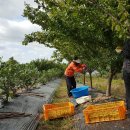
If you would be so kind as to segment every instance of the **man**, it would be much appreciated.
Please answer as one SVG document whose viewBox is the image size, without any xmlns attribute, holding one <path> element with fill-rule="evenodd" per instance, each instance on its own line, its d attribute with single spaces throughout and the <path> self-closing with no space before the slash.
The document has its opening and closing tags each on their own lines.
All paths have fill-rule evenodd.
<svg viewBox="0 0 130 130">
<path fill-rule="evenodd" d="M 126 106 L 127 110 L 130 110 L 130 39 L 127 39 L 124 44 L 124 47 L 123 48 L 119 46 L 116 48 L 116 52 L 118 53 L 122 53 L 120 54 L 123 55 L 124 59 L 123 65 L 122 70 L 123 68 L 123 76 L 125 85 L 125 89 L 126 97 L 125 95 L 126 99 Z"/>
<path fill-rule="evenodd" d="M 75 72 L 84 73 L 85 69 L 86 69 L 86 65 L 84 64 L 80 64 L 80 59 L 77 58 L 79 57 L 74 57 L 74 60 L 70 63 L 66 69 L 64 74 L 65 74 L 66 81 L 67 87 L 67 92 L 69 97 L 72 97 L 72 93 L 70 91 L 74 88 L 76 88 L 76 83 L 74 75 Z"/>
<path fill-rule="evenodd" d="M 130 110 L 130 39 L 127 39 L 125 42 L 123 50 L 124 61 L 123 64 L 123 76 L 125 85 L 126 93 L 126 104 L 127 110 Z"/>
</svg>

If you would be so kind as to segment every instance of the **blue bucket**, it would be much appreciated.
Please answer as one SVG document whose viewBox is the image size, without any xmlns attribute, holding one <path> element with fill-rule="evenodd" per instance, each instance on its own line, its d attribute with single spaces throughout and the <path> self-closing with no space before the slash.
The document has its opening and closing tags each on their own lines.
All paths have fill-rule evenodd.
<svg viewBox="0 0 130 130">
<path fill-rule="evenodd" d="M 71 92 L 74 98 L 78 98 L 84 96 L 88 96 L 88 86 L 82 86 L 71 90 L 70 92 Z"/>
</svg>

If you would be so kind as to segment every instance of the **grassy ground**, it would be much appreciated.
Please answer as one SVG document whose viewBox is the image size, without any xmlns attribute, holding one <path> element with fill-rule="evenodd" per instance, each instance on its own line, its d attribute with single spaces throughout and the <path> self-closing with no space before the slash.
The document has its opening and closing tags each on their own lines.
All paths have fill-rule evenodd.
<svg viewBox="0 0 130 130">
<path fill-rule="evenodd" d="M 41 121 L 37 129 L 38 130 L 44 130 L 42 129 L 51 130 L 74 130 L 73 125 L 75 122 L 76 121 L 72 115 L 71 117 L 63 118 L 47 121 Z M 63 79 L 62 83 L 60 85 L 56 91 L 53 99 L 52 103 L 63 102 L 69 101 L 69 98 L 67 96 L 65 80 Z M 117 97 L 124 98 L 124 83 L 122 79 L 117 79 L 119 80 L 113 80 L 112 85 L 112 95 Z M 103 92 L 105 92 L 107 87 L 107 79 L 98 77 L 93 77 L 93 87 L 98 89 L 102 91 Z M 89 78 L 90 77 L 86 78 L 86 85 L 90 86 L 90 83 Z M 83 83 L 83 77 L 79 78 L 76 79 L 79 81 L 82 85 Z"/>
<path fill-rule="evenodd" d="M 123 79 L 119 78 L 120 79 L 113 79 L 112 82 L 112 87 L 111 88 L 112 92 L 112 96 L 119 97 L 120 98 L 124 98 L 125 94 L 125 90 L 124 83 Z M 103 91 L 101 92 L 106 92 L 108 81 L 108 79 L 107 78 L 97 77 L 93 77 L 92 82 L 94 83 L 92 83 L 94 88 L 98 88 L 96 89 Z M 90 86 L 90 81 L 89 77 L 86 77 L 85 82 L 86 80 L 86 85 Z M 83 77 L 79 78 L 78 77 L 78 81 L 81 83 L 83 83 Z"/>
</svg>

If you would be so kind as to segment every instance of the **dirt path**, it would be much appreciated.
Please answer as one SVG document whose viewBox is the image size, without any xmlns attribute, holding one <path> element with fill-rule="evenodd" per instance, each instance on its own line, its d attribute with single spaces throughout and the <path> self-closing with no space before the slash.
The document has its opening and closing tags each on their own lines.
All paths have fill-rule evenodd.
<svg viewBox="0 0 130 130">
<path fill-rule="evenodd" d="M 87 105 L 92 103 L 86 103 L 81 105 L 80 104 L 79 108 L 77 108 L 76 112 L 77 112 L 74 116 L 74 117 L 76 121 L 75 120 L 74 130 L 130 130 L 130 115 L 127 116 L 127 119 L 123 120 L 116 121 L 104 122 L 89 124 L 85 124 L 85 120 L 82 112 L 84 108 L 86 108 Z M 117 101 L 121 100 L 116 98 L 110 97 L 106 97 L 105 94 L 102 93 L 96 90 L 94 90 L 90 91 L 90 93 L 91 97 L 92 95 L 93 101 L 94 104 L 99 103 L 104 103 L 112 101 Z"/>
</svg>

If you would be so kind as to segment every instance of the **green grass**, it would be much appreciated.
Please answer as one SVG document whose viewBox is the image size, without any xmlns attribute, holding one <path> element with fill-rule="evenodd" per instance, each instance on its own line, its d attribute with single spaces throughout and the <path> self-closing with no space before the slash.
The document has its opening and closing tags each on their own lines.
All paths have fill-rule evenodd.
<svg viewBox="0 0 130 130">
<path fill-rule="evenodd" d="M 115 96 L 120 98 L 124 98 L 125 94 L 125 90 L 124 81 L 121 79 L 113 79 L 112 82 L 112 87 L 111 88 L 112 92 L 112 96 Z M 106 92 L 107 87 L 108 83 L 108 79 L 100 77 L 93 77 L 92 80 L 93 83 L 93 87 L 98 89 L 99 90 L 103 92 Z M 89 77 L 86 77 L 86 82 L 87 80 L 86 85 L 90 86 L 90 81 Z M 83 83 L 83 78 L 81 75 L 81 77 L 77 79 L 80 83 Z"/>
</svg>

